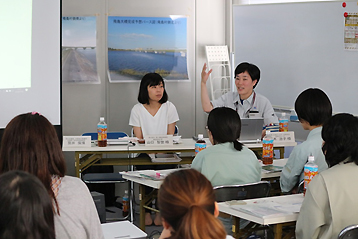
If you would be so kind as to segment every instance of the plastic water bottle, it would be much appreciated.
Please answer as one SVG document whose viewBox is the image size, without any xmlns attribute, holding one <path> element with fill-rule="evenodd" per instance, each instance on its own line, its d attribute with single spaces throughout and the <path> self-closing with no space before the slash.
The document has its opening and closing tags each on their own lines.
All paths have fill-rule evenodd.
<svg viewBox="0 0 358 239">
<path fill-rule="evenodd" d="M 199 154 L 198 153 L 206 148 L 206 143 L 204 139 L 203 138 L 203 134 L 198 134 L 198 139 L 195 144 L 195 155 Z"/>
<path fill-rule="evenodd" d="M 273 163 L 273 142 L 274 140 L 272 136 L 270 131 L 268 130 L 267 129 L 265 137 L 263 139 L 263 146 L 262 144 L 263 149 L 262 156 L 262 160 L 263 164 L 267 165 Z"/>
<path fill-rule="evenodd" d="M 123 217 L 124 217 L 128 216 L 129 212 L 129 201 L 128 190 L 125 190 L 125 193 L 123 197 L 122 198 L 122 205 L 123 205 L 122 209 L 122 213 Z"/>
<path fill-rule="evenodd" d="M 318 166 L 315 164 L 314 159 L 314 155 L 313 157 L 312 155 L 308 157 L 308 162 L 305 164 L 304 169 L 304 195 L 306 191 L 309 183 L 310 183 L 314 176 L 316 176 L 318 173 Z"/>
<path fill-rule="evenodd" d="M 288 130 L 288 123 L 289 121 L 287 115 L 286 117 L 286 113 L 282 113 L 280 118 L 279 119 L 279 132 L 287 132 Z"/>
<path fill-rule="evenodd" d="M 106 147 L 107 145 L 107 125 L 104 120 L 104 117 L 100 117 L 100 121 L 97 126 L 98 140 L 98 147 Z"/>
</svg>

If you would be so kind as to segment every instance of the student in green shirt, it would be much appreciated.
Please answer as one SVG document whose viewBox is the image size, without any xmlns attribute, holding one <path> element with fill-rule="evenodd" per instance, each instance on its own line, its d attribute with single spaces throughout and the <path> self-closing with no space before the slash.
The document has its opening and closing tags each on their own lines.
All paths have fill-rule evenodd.
<svg viewBox="0 0 358 239">
<path fill-rule="evenodd" d="M 191 167 L 205 175 L 212 184 L 213 186 L 232 185 L 251 183 L 260 181 L 261 177 L 261 167 L 257 158 L 253 152 L 245 146 L 241 144 L 238 140 L 240 136 L 241 128 L 241 123 L 239 115 L 233 109 L 225 107 L 219 107 L 212 110 L 208 117 L 207 126 L 209 138 L 213 145 L 198 153 L 194 159 Z"/>
</svg>

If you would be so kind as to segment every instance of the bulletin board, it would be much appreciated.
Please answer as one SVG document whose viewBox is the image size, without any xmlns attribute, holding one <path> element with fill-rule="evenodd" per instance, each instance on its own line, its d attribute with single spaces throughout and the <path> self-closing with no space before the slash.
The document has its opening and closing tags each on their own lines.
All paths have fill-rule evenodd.
<svg viewBox="0 0 358 239">
<path fill-rule="evenodd" d="M 245 61 L 256 64 L 261 69 L 261 78 L 256 91 L 266 96 L 275 107 L 293 108 L 295 100 L 299 93 L 310 87 L 319 87 L 327 93 L 332 102 L 334 112 L 346 112 L 358 114 L 358 101 L 357 97 L 358 85 L 358 51 L 354 49 L 348 49 L 345 42 L 347 35 L 345 12 L 349 15 L 356 16 L 358 9 L 357 2 L 346 2 L 346 6 L 342 7 L 342 2 L 317 2 L 251 5 L 233 5 L 233 25 L 235 65 Z M 348 36 L 358 37 L 351 30 Z M 354 44 L 348 45 L 354 48 L 355 40 L 351 39 Z"/>
</svg>

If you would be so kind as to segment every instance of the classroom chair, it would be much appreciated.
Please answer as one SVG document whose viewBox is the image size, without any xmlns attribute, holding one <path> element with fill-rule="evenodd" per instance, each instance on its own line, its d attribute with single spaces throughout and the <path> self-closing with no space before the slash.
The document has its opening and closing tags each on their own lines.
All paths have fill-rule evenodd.
<svg viewBox="0 0 358 239">
<path fill-rule="evenodd" d="M 115 200 L 114 192 L 115 188 L 114 189 L 114 183 L 129 183 L 127 180 L 123 179 L 121 174 L 113 172 L 113 166 L 109 166 L 111 167 L 106 167 L 105 172 L 95 172 L 85 173 L 81 175 L 83 181 L 87 184 L 91 184 L 95 185 L 100 184 L 107 184 L 109 189 L 105 190 L 104 194 L 107 194 L 107 197 L 111 197 Z M 124 132 L 107 132 L 107 139 L 116 139 L 129 136 Z M 132 204 L 130 200 L 130 211 L 128 216 L 121 218 L 116 218 L 106 219 L 106 221 L 121 220 L 127 220 L 130 214 L 132 222 L 133 220 L 132 208 Z M 82 134 L 82 136 L 91 136 L 91 140 L 97 140 L 97 132 L 86 133 Z M 96 186 L 92 187 L 88 187 L 93 191 Z M 107 209 L 106 209 L 108 212 L 113 212 Z M 109 198 L 105 201 L 109 202 Z M 114 204 L 115 207 L 119 205 Z M 104 186 L 99 186 L 102 188 Z M 113 185 L 108 184 L 113 184 Z"/>
<path fill-rule="evenodd" d="M 220 186 L 214 187 L 214 189 L 216 197 L 216 201 L 221 202 L 233 200 L 242 200 L 249 199 L 267 197 L 269 194 L 271 186 L 269 181 L 260 181 L 260 182 L 247 184 L 237 185 L 232 185 Z"/>
<path fill-rule="evenodd" d="M 232 185 L 218 186 L 214 187 L 214 190 L 217 202 L 224 202 L 234 200 L 241 200 L 259 198 L 265 197 L 269 196 L 271 186 L 269 181 L 261 181 L 259 182 L 246 184 L 236 185 Z M 240 229 L 240 219 L 234 217 L 234 227 L 233 231 L 235 231 L 235 238 L 241 238 L 240 236 L 246 235 L 245 239 L 248 236 L 254 231 L 261 230 L 265 230 L 265 239 L 267 236 L 266 227 L 261 227 L 258 224 L 251 222 L 246 226 L 244 230 Z"/>
<path fill-rule="evenodd" d="M 350 226 L 349 226 L 345 228 L 339 233 L 338 238 L 339 239 L 349 239 L 358 238 L 358 225 L 352 225 Z"/>
</svg>

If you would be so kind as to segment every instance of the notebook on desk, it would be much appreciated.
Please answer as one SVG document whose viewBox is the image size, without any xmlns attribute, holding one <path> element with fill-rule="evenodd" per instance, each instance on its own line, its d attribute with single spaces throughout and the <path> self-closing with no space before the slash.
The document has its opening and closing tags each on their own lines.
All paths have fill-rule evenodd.
<svg viewBox="0 0 358 239">
<path fill-rule="evenodd" d="M 249 119 L 251 118 L 242 118 L 241 121 L 241 132 L 239 141 L 242 143 L 261 143 L 262 132 L 263 128 L 264 120 L 263 118 Z"/>
</svg>

